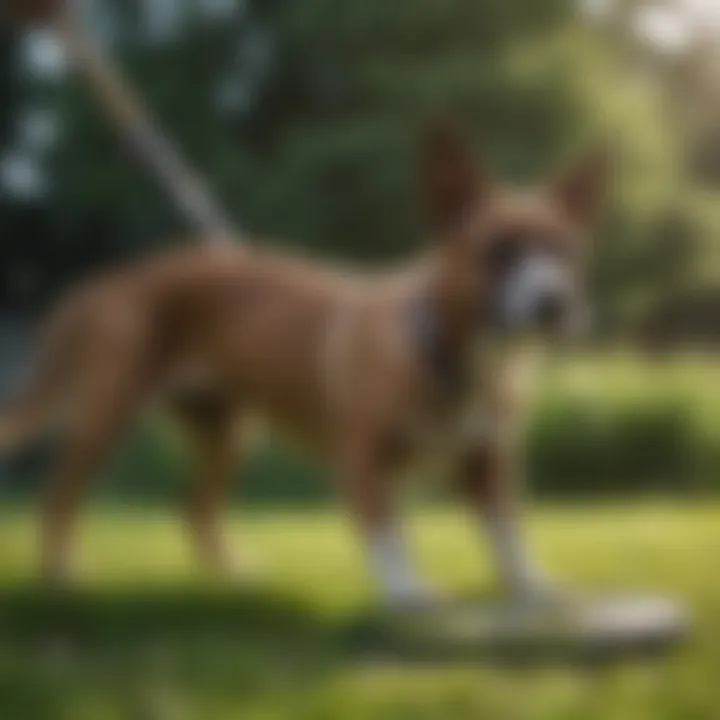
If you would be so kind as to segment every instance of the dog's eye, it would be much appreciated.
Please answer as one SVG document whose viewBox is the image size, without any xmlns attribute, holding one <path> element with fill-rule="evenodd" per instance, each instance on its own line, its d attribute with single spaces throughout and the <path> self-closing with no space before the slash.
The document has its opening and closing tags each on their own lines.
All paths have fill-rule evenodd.
<svg viewBox="0 0 720 720">
<path fill-rule="evenodd" d="M 482 259 L 484 266 L 490 271 L 497 274 L 505 273 L 515 265 L 519 258 L 521 253 L 521 239 L 516 233 L 499 236 L 487 247 Z"/>
</svg>

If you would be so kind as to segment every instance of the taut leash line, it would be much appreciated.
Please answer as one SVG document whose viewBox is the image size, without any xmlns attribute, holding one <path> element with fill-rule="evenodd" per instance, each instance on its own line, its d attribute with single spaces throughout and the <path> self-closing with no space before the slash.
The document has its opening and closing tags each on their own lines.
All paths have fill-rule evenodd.
<svg viewBox="0 0 720 720">
<path fill-rule="evenodd" d="M 128 148 L 155 176 L 187 221 L 210 243 L 230 243 L 239 236 L 234 224 L 218 204 L 203 179 L 190 168 L 176 148 L 153 120 L 131 89 L 128 83 L 112 61 L 86 29 L 84 21 L 71 1 L 58 14 L 55 26 L 76 69 L 80 74 L 97 100 L 101 108 Z"/>
</svg>

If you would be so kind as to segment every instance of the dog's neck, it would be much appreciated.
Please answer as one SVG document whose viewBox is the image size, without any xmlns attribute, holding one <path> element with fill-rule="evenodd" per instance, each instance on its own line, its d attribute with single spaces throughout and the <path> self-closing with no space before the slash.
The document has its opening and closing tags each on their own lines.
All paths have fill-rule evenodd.
<svg viewBox="0 0 720 720">
<path fill-rule="evenodd" d="M 410 320 L 413 336 L 434 383 L 444 401 L 452 402 L 464 394 L 472 380 L 474 352 L 479 341 L 490 340 L 491 329 L 478 299 L 466 296 L 454 286 L 441 266 L 436 266 L 428 275 L 410 305 Z"/>
</svg>

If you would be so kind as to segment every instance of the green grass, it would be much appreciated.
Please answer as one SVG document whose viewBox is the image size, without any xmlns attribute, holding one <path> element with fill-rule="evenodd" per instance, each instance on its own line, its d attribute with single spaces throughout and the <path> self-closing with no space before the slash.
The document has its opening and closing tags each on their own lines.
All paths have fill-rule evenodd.
<svg viewBox="0 0 720 720">
<path fill-rule="evenodd" d="M 543 718 L 638 720 L 718 718 L 720 700 L 720 504 L 675 505 L 661 501 L 636 505 L 542 507 L 532 513 L 529 530 L 534 546 L 554 573 L 584 590 L 649 590 L 676 596 L 691 606 L 697 627 L 689 643 L 669 658 L 597 668 L 566 667 L 510 669 L 480 663 L 416 665 L 366 657 L 348 631 L 371 608 L 371 598 L 358 547 L 341 515 L 329 512 L 277 512 L 232 518 L 232 538 L 263 570 L 263 580 L 244 588 L 203 578 L 194 565 L 180 527 L 169 514 L 97 509 L 83 520 L 81 553 L 82 583 L 71 595 L 50 595 L 35 584 L 33 515 L 23 511 L 7 511 L 0 519 L 0 717 L 10 720 L 86 720 L 156 718 L 199 720 L 265 718 L 488 718 L 492 720 Z M 464 596 L 493 585 L 484 548 L 460 514 L 445 509 L 413 513 L 412 536 L 426 571 L 451 592 Z"/>
</svg>

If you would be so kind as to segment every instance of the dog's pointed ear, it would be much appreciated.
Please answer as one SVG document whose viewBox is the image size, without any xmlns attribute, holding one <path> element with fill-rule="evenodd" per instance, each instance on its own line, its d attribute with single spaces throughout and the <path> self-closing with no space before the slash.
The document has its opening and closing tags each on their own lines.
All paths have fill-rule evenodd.
<svg viewBox="0 0 720 720">
<path fill-rule="evenodd" d="M 430 123 L 425 129 L 422 156 L 421 172 L 429 218 L 435 228 L 445 230 L 460 222 L 484 187 L 482 175 L 474 161 L 470 147 L 455 123 L 446 118 L 439 118 Z"/>
<path fill-rule="evenodd" d="M 573 221 L 584 227 L 590 226 L 596 221 L 604 200 L 609 179 L 610 156 L 606 147 L 597 147 L 586 153 L 561 174 L 553 186 L 553 195 Z"/>
</svg>

